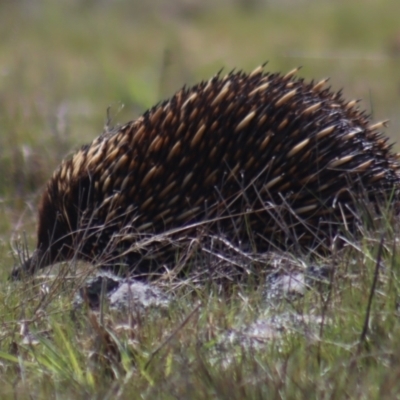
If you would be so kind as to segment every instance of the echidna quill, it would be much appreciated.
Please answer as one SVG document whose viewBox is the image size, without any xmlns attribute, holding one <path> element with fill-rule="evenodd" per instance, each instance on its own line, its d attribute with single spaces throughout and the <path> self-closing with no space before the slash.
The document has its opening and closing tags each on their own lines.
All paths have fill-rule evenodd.
<svg viewBox="0 0 400 400">
<path fill-rule="evenodd" d="M 163 248 L 161 234 L 168 233 L 171 240 L 194 237 L 200 231 L 221 235 L 237 245 L 263 252 L 275 246 L 285 247 L 315 248 L 325 243 L 341 228 L 351 231 L 357 223 L 357 203 L 363 199 L 374 205 L 398 195 L 400 165 L 397 156 L 379 131 L 384 123 L 371 124 L 369 117 L 358 109 L 356 101 L 344 101 L 342 95 L 324 87 L 325 81 L 308 83 L 294 77 L 296 69 L 285 75 L 265 73 L 261 66 L 251 73 L 233 72 L 223 77 L 219 74 L 190 88 L 183 88 L 170 99 L 154 107 L 137 119 L 102 135 L 60 165 L 48 183 L 40 201 L 36 251 L 13 275 L 19 276 L 22 271 L 28 274 L 53 263 L 75 257 L 105 266 L 124 265 L 131 271 L 148 272 L 146 260 L 157 254 L 157 243 Z"/>
</svg>

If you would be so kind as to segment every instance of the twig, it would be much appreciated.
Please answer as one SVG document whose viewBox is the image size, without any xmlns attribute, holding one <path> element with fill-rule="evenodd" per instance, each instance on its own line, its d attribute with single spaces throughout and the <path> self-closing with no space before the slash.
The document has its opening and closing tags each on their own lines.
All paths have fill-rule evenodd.
<svg viewBox="0 0 400 400">
<path fill-rule="evenodd" d="M 199 309 L 201 305 L 200 301 L 199 303 L 188 315 L 176 329 L 168 336 L 166 340 L 162 343 L 154 350 L 149 359 L 146 363 L 144 367 L 146 371 L 148 367 L 152 361 L 154 357 L 165 345 L 169 343 L 172 339 L 187 323 L 190 319 Z"/>
<path fill-rule="evenodd" d="M 374 272 L 374 276 L 370 291 L 368 303 L 365 317 L 363 329 L 360 336 L 359 341 L 359 346 L 364 343 L 368 332 L 368 328 L 369 324 L 371 307 L 373 298 L 375 293 L 376 286 L 379 274 L 379 271 L 382 255 L 384 240 L 384 235 L 382 235 L 381 239 L 379 244 L 375 270 Z"/>
</svg>

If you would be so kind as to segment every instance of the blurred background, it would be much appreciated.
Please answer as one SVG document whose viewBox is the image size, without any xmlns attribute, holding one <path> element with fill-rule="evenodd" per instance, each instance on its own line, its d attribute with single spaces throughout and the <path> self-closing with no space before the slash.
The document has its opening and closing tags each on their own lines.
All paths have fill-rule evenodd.
<svg viewBox="0 0 400 400">
<path fill-rule="evenodd" d="M 269 61 L 267 70 L 286 72 L 298 66 L 304 67 L 298 74 L 307 79 L 331 78 L 330 84 L 334 90 L 343 89 L 347 99 L 363 99 L 361 105 L 375 120 L 390 119 L 390 125 L 386 131 L 393 141 L 400 141 L 400 0 L 141 0 L 0 0 L 0 266 L 12 267 L 10 244 L 22 236 L 33 249 L 38 196 L 51 173 L 63 158 L 101 133 L 107 120 L 107 108 L 113 125 L 134 119 L 149 107 L 168 97 L 185 84 L 189 85 L 210 77 L 222 68 L 227 72 L 234 68 L 250 71 L 260 64 Z M 400 152 L 400 142 L 394 148 Z"/>
</svg>

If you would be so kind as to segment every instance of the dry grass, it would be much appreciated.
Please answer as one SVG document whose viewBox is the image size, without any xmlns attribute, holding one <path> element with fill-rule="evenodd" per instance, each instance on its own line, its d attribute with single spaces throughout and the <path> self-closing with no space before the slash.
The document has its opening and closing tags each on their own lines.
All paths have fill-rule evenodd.
<svg viewBox="0 0 400 400">
<path fill-rule="evenodd" d="M 3 399 L 15 392 L 24 399 L 28 392 L 33 398 L 60 397 L 128 398 L 138 393 L 145 398 L 293 398 L 393 398 L 399 391 L 396 377 L 400 371 L 397 354 L 398 339 L 395 333 L 399 327 L 398 297 L 400 288 L 393 240 L 388 237 L 382 242 L 372 237 L 358 244 L 362 250 L 350 249 L 333 255 L 334 259 L 323 261 L 336 267 L 324 286 L 313 285 L 302 295 L 271 299 L 265 291 L 266 285 L 249 278 L 228 286 L 222 285 L 217 281 L 197 282 L 193 279 L 174 281 L 162 280 L 153 284 L 173 297 L 168 306 L 143 309 L 135 307 L 122 311 L 110 310 L 105 302 L 96 312 L 86 306 L 72 307 L 74 297 L 83 279 L 85 268 L 71 276 L 71 266 L 62 266 L 56 275 L 43 275 L 33 280 L 9 285 L 1 293 L 2 310 L 0 339 L 1 345 L 2 393 Z M 290 264 L 302 268 L 310 263 L 295 263 Z M 284 263 L 288 260 L 275 258 L 275 262 Z"/>
</svg>

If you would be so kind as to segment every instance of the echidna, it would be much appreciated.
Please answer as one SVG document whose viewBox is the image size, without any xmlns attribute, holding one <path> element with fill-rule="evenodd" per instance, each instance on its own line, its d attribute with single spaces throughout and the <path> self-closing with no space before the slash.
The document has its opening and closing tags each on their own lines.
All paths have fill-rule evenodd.
<svg viewBox="0 0 400 400">
<path fill-rule="evenodd" d="M 55 262 L 75 257 L 107 266 L 121 264 L 133 271 L 147 272 L 149 264 L 145 262 L 158 247 L 164 247 L 160 234 L 167 232 L 171 240 L 194 237 L 199 230 L 223 236 L 235 244 L 265 252 L 272 246 L 316 247 L 334 235 L 343 226 L 350 231 L 356 226 L 359 203 L 365 201 L 375 204 L 398 196 L 400 162 L 379 130 L 384 124 L 371 125 L 369 117 L 358 109 L 356 101 L 345 102 L 341 94 L 324 87 L 325 81 L 308 83 L 294 77 L 296 69 L 285 75 L 265 73 L 261 66 L 250 73 L 232 72 L 223 77 L 219 74 L 190 88 L 183 88 L 170 99 L 152 108 L 137 119 L 101 135 L 59 166 L 48 183 L 40 201 L 37 250 L 14 274 L 24 271 L 30 273 Z"/>
</svg>

